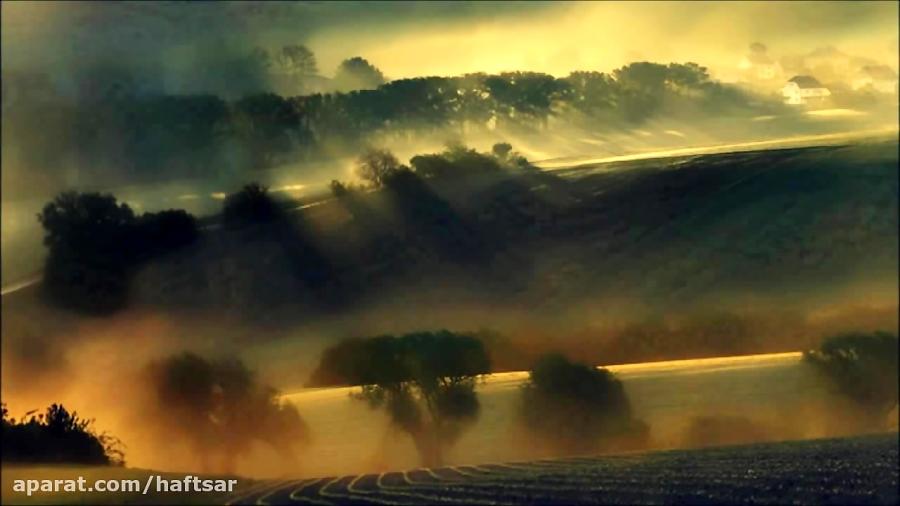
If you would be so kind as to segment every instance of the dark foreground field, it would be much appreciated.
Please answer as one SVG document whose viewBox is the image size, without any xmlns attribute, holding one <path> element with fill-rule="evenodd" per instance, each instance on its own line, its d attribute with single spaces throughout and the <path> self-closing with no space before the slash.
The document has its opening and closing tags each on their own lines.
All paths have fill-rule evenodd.
<svg viewBox="0 0 900 506">
<path fill-rule="evenodd" d="M 303 480 L 262 482 L 254 489 L 232 499 L 231 504 L 549 504 L 712 504 L 732 503 L 781 504 L 898 504 L 898 441 L 896 432 L 886 435 L 762 444 L 617 456 L 572 458 L 521 463 L 476 465 L 353 476 L 337 476 Z"/>
</svg>

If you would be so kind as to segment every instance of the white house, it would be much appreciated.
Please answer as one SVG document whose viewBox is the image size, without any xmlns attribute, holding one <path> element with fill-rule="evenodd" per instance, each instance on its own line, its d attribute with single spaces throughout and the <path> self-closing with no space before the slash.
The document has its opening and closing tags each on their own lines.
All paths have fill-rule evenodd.
<svg viewBox="0 0 900 506">
<path fill-rule="evenodd" d="M 806 75 L 799 75 L 791 78 L 782 89 L 782 93 L 785 98 L 785 103 L 793 105 L 799 105 L 820 102 L 831 96 L 830 90 L 813 77 Z"/>
</svg>

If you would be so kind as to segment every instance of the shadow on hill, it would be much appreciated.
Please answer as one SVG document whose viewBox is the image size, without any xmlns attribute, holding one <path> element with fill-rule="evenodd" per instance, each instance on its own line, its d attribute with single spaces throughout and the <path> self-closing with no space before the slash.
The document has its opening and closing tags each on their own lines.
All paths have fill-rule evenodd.
<svg viewBox="0 0 900 506">
<path fill-rule="evenodd" d="M 407 238 L 417 241 L 431 251 L 441 260 L 466 265 L 481 265 L 488 261 L 491 253 L 487 243 L 476 228 L 453 209 L 449 203 L 440 197 L 420 178 L 410 171 L 400 171 L 387 182 L 384 189 L 392 206 L 396 209 L 402 221 L 403 232 Z"/>
</svg>

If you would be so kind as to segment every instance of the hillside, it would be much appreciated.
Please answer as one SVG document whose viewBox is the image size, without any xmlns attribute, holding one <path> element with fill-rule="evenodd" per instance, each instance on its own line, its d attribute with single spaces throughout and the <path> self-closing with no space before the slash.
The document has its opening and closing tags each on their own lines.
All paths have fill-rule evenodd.
<svg viewBox="0 0 900 506">
<path fill-rule="evenodd" d="M 489 303 L 504 307 L 526 306 L 536 314 L 550 314 L 586 302 L 609 305 L 631 300 L 644 307 L 689 308 L 704 303 L 721 304 L 725 299 L 824 300 L 833 293 L 863 283 L 896 293 L 898 208 L 897 142 L 886 142 L 708 155 L 602 165 L 554 172 L 526 171 L 520 174 L 493 174 L 450 181 L 426 180 L 400 190 L 386 189 L 331 201 L 292 214 L 291 225 L 211 231 L 196 245 L 152 265 L 138 278 L 137 301 L 177 308 L 219 308 L 270 321 L 289 315 L 343 314 L 364 305 L 414 302 L 423 307 L 436 299 L 459 306 Z"/>
</svg>

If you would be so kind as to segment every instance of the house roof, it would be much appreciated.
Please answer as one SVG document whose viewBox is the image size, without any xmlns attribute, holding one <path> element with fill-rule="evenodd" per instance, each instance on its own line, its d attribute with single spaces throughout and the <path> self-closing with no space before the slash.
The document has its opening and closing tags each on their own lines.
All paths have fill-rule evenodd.
<svg viewBox="0 0 900 506">
<path fill-rule="evenodd" d="M 798 75 L 791 78 L 788 82 L 793 82 L 797 84 L 800 88 L 823 88 L 822 84 L 818 80 L 811 76 L 805 75 Z"/>
</svg>

